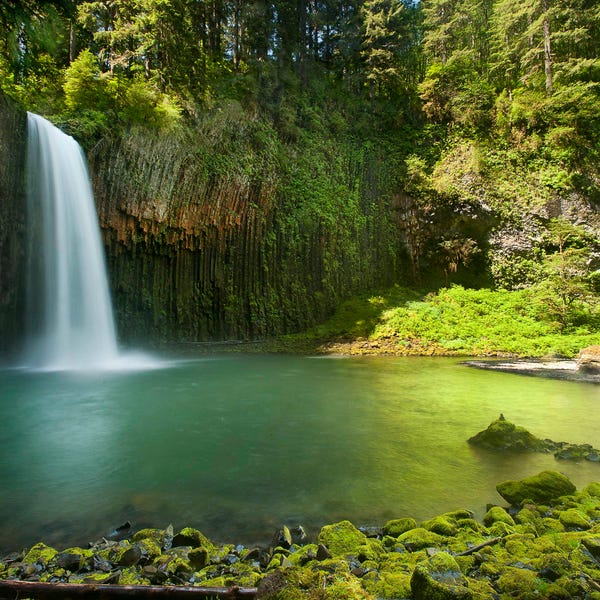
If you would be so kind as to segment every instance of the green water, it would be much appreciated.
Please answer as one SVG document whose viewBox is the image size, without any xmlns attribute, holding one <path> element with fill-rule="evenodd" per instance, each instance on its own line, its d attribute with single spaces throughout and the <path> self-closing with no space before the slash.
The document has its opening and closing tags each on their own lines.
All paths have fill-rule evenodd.
<svg viewBox="0 0 600 600">
<path fill-rule="evenodd" d="M 547 468 L 559 468 L 579 486 L 600 479 L 600 464 L 558 462 L 551 456 L 532 453 L 510 457 L 472 448 L 465 441 L 501 414 L 542 437 L 600 445 L 597 404 L 600 400 L 600 388 L 590 384 L 543 379 L 472 369 L 453 359 L 417 358 L 322 358 L 241 355 L 174 363 L 168 369 L 83 376 L 15 371 L 0 371 L 0 550 L 14 550 L 42 539 L 58 545 L 79 544 L 98 538 L 128 519 L 136 527 L 194 525 L 219 542 L 267 543 L 280 524 L 302 524 L 312 534 L 324 523 L 348 518 L 357 524 L 381 525 L 389 518 L 408 516 L 424 519 L 448 510 L 468 508 L 481 518 L 487 502 L 501 502 L 494 485 L 503 479 L 527 476 Z"/>
</svg>

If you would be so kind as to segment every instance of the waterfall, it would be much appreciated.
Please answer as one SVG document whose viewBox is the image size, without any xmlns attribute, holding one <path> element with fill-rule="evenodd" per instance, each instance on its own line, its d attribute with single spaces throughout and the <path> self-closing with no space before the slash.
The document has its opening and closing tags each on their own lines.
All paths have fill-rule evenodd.
<svg viewBox="0 0 600 600">
<path fill-rule="evenodd" d="M 119 356 L 98 221 L 85 158 L 77 142 L 40 116 L 28 113 L 28 263 L 26 366 L 50 370 L 82 370 L 112 368 Z"/>
</svg>

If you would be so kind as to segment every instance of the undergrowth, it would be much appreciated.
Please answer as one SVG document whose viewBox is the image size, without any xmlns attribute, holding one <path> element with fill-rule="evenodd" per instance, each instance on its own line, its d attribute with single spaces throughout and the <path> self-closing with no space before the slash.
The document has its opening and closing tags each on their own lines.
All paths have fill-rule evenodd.
<svg viewBox="0 0 600 600">
<path fill-rule="evenodd" d="M 466 289 L 458 285 L 431 292 L 417 291 L 395 286 L 386 291 L 358 296 L 343 303 L 327 322 L 305 333 L 285 338 L 289 347 L 306 345 L 311 341 L 322 343 L 335 341 L 356 342 L 357 340 L 379 342 L 385 352 L 395 351 L 400 354 L 442 354 L 471 356 L 494 355 L 507 355 L 538 357 L 551 356 L 572 357 L 583 347 L 597 343 L 600 336 L 597 311 L 590 309 L 586 316 L 567 329 L 549 313 L 536 287 L 515 291 L 483 289 Z"/>
</svg>

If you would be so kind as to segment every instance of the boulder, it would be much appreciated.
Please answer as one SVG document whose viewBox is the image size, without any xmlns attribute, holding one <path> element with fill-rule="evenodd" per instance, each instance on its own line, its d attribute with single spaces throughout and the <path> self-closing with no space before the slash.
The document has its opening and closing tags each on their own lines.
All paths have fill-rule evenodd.
<svg viewBox="0 0 600 600">
<path fill-rule="evenodd" d="M 592 524 L 587 515 L 577 508 L 570 508 L 559 513 L 559 521 L 568 529 L 583 530 L 587 530 L 591 528 Z"/>
<path fill-rule="evenodd" d="M 361 546 L 366 543 L 367 537 L 354 526 L 350 521 L 345 520 L 334 524 L 324 526 L 321 530 L 318 536 L 318 543 L 326 546 L 333 556 L 345 554 L 358 554 Z"/>
<path fill-rule="evenodd" d="M 579 370 L 596 373 L 600 373 L 600 345 L 593 345 L 583 349 L 578 353 L 577 360 L 577 365 Z"/>
<path fill-rule="evenodd" d="M 515 525 L 514 519 L 512 517 L 506 510 L 501 507 L 497 506 L 492 506 L 487 512 L 483 518 L 483 522 L 486 526 L 490 526 L 495 523 L 501 522 L 511 526 Z"/>
<path fill-rule="evenodd" d="M 545 452 L 550 451 L 554 447 L 552 442 L 538 438 L 525 429 L 510 422 L 500 415 L 500 418 L 492 422 L 487 428 L 468 439 L 468 443 L 478 446 L 493 450 L 502 451 L 526 451 Z"/>
<path fill-rule="evenodd" d="M 496 486 L 497 492 L 507 501 L 513 505 L 519 505 L 525 500 L 530 500 L 537 503 L 545 503 L 556 499 L 562 496 L 573 494 L 576 490 L 575 485 L 564 475 L 558 472 L 548 470 L 543 471 L 536 475 L 520 480 L 509 480 L 501 483 Z"/>
<path fill-rule="evenodd" d="M 214 551 L 214 546 L 211 541 L 198 530 L 190 527 L 186 527 L 177 533 L 172 539 L 172 547 L 189 546 L 193 548 L 201 547 L 206 548 L 210 552 Z"/>
<path fill-rule="evenodd" d="M 408 531 L 417 527 L 416 519 L 410 518 L 402 518 L 388 521 L 383 528 L 383 534 L 388 535 L 393 537 L 397 537 L 402 534 Z"/>
<path fill-rule="evenodd" d="M 462 574 L 456 561 L 451 555 L 445 552 L 437 552 L 425 562 L 417 565 L 414 570 L 410 582 L 413 600 L 448 600 L 459 599 L 470 600 L 474 596 L 467 586 L 467 580 Z"/>
</svg>

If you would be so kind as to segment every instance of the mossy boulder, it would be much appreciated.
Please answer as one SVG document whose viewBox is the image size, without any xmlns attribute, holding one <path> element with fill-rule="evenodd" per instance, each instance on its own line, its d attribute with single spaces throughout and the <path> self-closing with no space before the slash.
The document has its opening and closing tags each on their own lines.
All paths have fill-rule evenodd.
<svg viewBox="0 0 600 600">
<path fill-rule="evenodd" d="M 594 497 L 599 498 L 600 498 L 600 482 L 592 482 L 583 488 L 582 492 Z"/>
<path fill-rule="evenodd" d="M 189 546 L 193 548 L 200 547 L 206 548 L 210 552 L 214 552 L 215 548 L 211 541 L 198 530 L 190 527 L 186 527 L 178 532 L 174 537 L 172 543 L 174 547 L 181 546 Z"/>
<path fill-rule="evenodd" d="M 511 515 L 503 508 L 498 506 L 494 506 L 489 509 L 483 518 L 483 523 L 488 527 L 495 523 L 504 523 L 511 526 L 515 526 L 515 522 Z"/>
<path fill-rule="evenodd" d="M 411 551 L 420 550 L 429 547 L 440 547 L 444 542 L 445 538 L 437 533 L 429 531 L 423 528 L 416 528 L 406 532 L 398 537 L 397 541 L 402 544 Z"/>
<path fill-rule="evenodd" d="M 439 552 L 425 562 L 417 565 L 414 570 L 410 581 L 413 600 L 437 600 L 470 599 L 474 596 L 467 586 L 467 580 L 461 572 L 455 559 L 446 552 Z"/>
<path fill-rule="evenodd" d="M 547 470 L 531 477 L 525 478 L 521 480 L 509 480 L 498 484 L 496 488 L 499 494 L 512 505 L 520 505 L 524 500 L 528 500 L 538 503 L 543 503 L 558 499 L 559 497 L 573 494 L 576 490 L 575 485 L 564 475 L 556 471 Z"/>
<path fill-rule="evenodd" d="M 348 520 L 345 520 L 331 525 L 327 525 L 322 528 L 318 536 L 318 542 L 326 546 L 334 557 L 345 554 L 358 554 L 361 547 L 367 542 L 367 537 L 361 532 Z"/>
<path fill-rule="evenodd" d="M 559 513 L 559 521 L 563 524 L 566 529 L 589 530 L 592 524 L 586 514 L 577 508 L 570 508 Z"/>
<path fill-rule="evenodd" d="M 525 451 L 544 452 L 553 449 L 553 445 L 547 441 L 536 437 L 527 430 L 508 421 L 502 416 L 490 424 L 487 428 L 468 439 L 468 443 L 489 449 L 499 451 Z"/>
<path fill-rule="evenodd" d="M 373 571 L 366 574 L 361 580 L 363 587 L 378 598 L 392 599 L 401 598 L 408 598 L 411 594 L 411 574 L 403 572 L 382 572 L 378 573 Z"/>
<path fill-rule="evenodd" d="M 417 523 L 415 519 L 411 518 L 403 518 L 397 519 L 390 520 L 384 525 L 383 530 L 384 535 L 387 535 L 395 538 L 409 530 L 413 529 L 417 527 Z"/>
<path fill-rule="evenodd" d="M 519 598 L 521 600 L 532 600 L 540 598 L 539 588 L 541 583 L 536 572 L 531 570 L 512 567 L 505 567 L 502 573 L 497 580 L 496 585 L 499 591 L 509 597 Z"/>
<path fill-rule="evenodd" d="M 57 550 L 41 542 L 39 542 L 30 549 L 23 558 L 22 563 L 31 564 L 37 563 L 44 566 L 48 566 L 46 565 L 57 556 L 58 552 Z"/>
<path fill-rule="evenodd" d="M 421 523 L 421 527 L 429 531 L 445 536 L 451 536 L 456 535 L 458 528 L 456 524 L 456 520 L 442 515 L 423 522 Z"/>
</svg>

